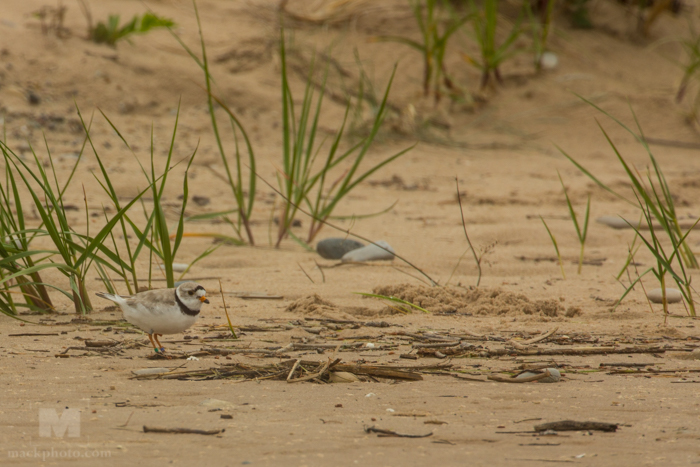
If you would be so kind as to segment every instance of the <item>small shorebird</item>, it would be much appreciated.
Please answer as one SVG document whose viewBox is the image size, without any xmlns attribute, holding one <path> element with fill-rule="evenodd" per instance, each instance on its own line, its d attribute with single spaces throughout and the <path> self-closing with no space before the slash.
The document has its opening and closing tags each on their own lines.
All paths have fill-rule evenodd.
<svg viewBox="0 0 700 467">
<path fill-rule="evenodd" d="M 164 334 L 173 334 L 183 332 L 195 323 L 199 315 L 202 303 L 209 303 L 204 287 L 193 282 L 185 282 L 175 288 L 152 290 L 143 292 L 130 296 L 122 296 L 99 292 L 96 295 L 116 303 L 123 311 L 124 318 L 129 322 L 147 333 L 156 353 L 165 351 L 158 338 Z"/>
</svg>

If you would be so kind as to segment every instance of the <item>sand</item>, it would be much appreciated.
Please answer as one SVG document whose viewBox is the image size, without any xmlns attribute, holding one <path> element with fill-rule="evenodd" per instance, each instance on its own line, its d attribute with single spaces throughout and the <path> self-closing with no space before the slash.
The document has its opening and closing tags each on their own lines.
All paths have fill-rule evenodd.
<svg viewBox="0 0 700 467">
<path fill-rule="evenodd" d="M 0 440 L 2 465 L 467 465 L 686 465 L 700 461 L 697 378 L 694 349 L 700 335 L 682 304 L 673 304 L 665 321 L 659 305 L 650 306 L 639 286 L 613 311 L 625 287 L 616 280 L 635 234 L 594 222 L 600 216 L 639 217 L 638 209 L 598 187 L 559 152 L 557 145 L 616 190 L 631 197 L 630 184 L 597 123 L 604 128 L 623 156 L 641 171 L 648 165 L 648 154 L 632 136 L 576 95 L 583 96 L 632 127 L 632 107 L 647 136 L 667 143 L 650 145 L 673 191 L 680 216 L 694 220 L 698 215 L 699 134 L 688 119 L 694 88 L 680 105 L 674 99 L 683 72 L 673 63 L 682 57 L 676 38 L 688 33 L 687 17 L 697 21 L 697 11 L 659 17 L 647 39 L 635 34 L 636 20 L 627 6 L 591 1 L 595 30 L 574 30 L 558 15 L 549 48 L 560 58 L 557 68 L 535 74 L 529 52 L 516 55 L 502 66 L 503 84 L 479 91 L 479 73 L 462 60 L 474 42 L 462 36 L 448 52 L 447 69 L 473 99 L 437 104 L 422 97 L 420 55 L 402 44 L 371 41 L 377 34 L 418 36 L 405 1 L 349 3 L 329 12 L 291 0 L 287 27 L 295 36 L 289 63 L 301 69 L 314 51 L 333 43 L 333 56 L 348 73 L 346 86 L 358 81 L 354 49 L 379 94 L 398 60 L 398 69 L 389 100 L 393 110 L 363 164 L 368 167 L 418 142 L 415 148 L 359 185 L 337 207 L 335 224 L 369 239 L 387 241 L 395 251 L 445 288 L 429 287 L 429 279 L 400 260 L 337 265 L 287 239 L 274 249 L 274 191 L 260 181 L 252 225 L 256 247 L 225 245 L 193 267 L 187 276 L 208 288 L 210 301 L 197 325 L 183 335 L 166 336 L 161 340 L 174 357 L 213 345 L 203 338 L 228 335 L 218 277 L 240 341 L 219 341 L 215 345 L 277 350 L 290 344 L 361 343 L 352 349 L 296 350 L 277 356 L 259 354 L 203 355 L 192 359 L 152 360 L 147 337 L 123 326 L 120 312 L 94 296 L 90 320 L 77 320 L 70 300 L 55 293 L 56 314 L 22 317 L 40 326 L 0 316 Z M 91 135 L 120 196 L 128 200 L 147 185 L 135 159 L 149 164 L 151 128 L 154 134 L 156 165 L 162 170 L 179 102 L 180 114 L 174 161 L 197 154 L 188 175 L 190 195 L 211 201 L 187 204 L 189 216 L 235 209 L 211 129 L 201 71 L 168 32 L 158 31 L 109 47 L 84 40 L 86 23 L 77 4 L 66 2 L 65 31 L 44 33 L 32 13 L 50 1 L 5 2 L 0 12 L 0 113 L 11 149 L 30 158 L 30 144 L 45 161 L 45 135 L 60 178 L 66 177 L 84 140 L 75 105 L 92 124 Z M 274 186 L 282 152 L 275 1 L 198 1 L 217 94 L 244 123 L 257 153 L 257 173 Z M 271 365 L 302 357 L 306 360 L 402 366 L 451 365 L 449 375 L 423 374 L 420 381 L 380 378 L 345 383 L 215 380 L 133 379 L 133 371 L 149 368 L 211 369 L 224 364 Z M 103 225 L 100 209 L 110 201 L 90 173 L 99 169 L 89 148 L 66 195 L 72 226 L 78 231 Z M 657 346 L 657 353 L 514 356 L 506 341 L 524 342 L 557 327 L 553 337 L 528 347 L 545 350 L 603 346 Z M 161 0 L 147 6 L 175 21 L 181 40 L 198 51 L 198 33 L 190 1 Z M 523 362 L 558 366 L 564 377 L 556 384 L 484 382 L 488 374 L 518 371 Z M 582 273 L 576 274 L 579 246 L 556 171 L 560 173 L 580 217 L 590 194 L 591 218 Z M 79 436 L 40 436 L 40 413 L 71 414 L 64 409 L 79 409 Z M 332 72 L 320 132 L 331 136 L 344 115 L 342 80 Z M 532 433 L 534 425 L 561 420 L 619 423 L 618 432 L 577 431 L 546 435 Z M 94 21 L 116 12 L 126 19 L 145 10 L 141 2 L 108 0 L 90 3 Z M 173 222 L 181 204 L 183 163 L 172 170 L 164 201 Z M 209 237 L 186 237 L 176 259 L 187 264 L 213 243 Z M 356 292 L 394 295 L 431 311 L 403 313 L 390 303 L 361 296 Z M 461 339 L 460 352 L 434 353 L 411 345 Z M 216 435 L 143 433 L 143 426 L 224 431 Z M 235 234 L 225 223 L 188 222 L 188 232 Z M 465 224 L 481 262 L 481 281 L 464 235 L 455 179 L 459 181 Z M 118 352 L 84 349 L 86 339 L 119 341 Z M 363 429 L 370 426 L 415 435 L 433 434 L 423 438 L 380 437 Z M 555 235 L 564 260 L 565 280 L 540 215 Z M 638 374 L 620 374 L 600 364 L 640 364 Z M 636 258 L 639 273 L 655 264 L 643 247 Z M 98 112 L 103 111 L 129 142 L 133 155 Z M 300 213 L 295 235 L 306 236 L 311 220 Z M 294 70 L 291 85 L 299 104 L 304 83 Z M 352 122 L 352 133 L 362 134 L 369 111 Z M 67 288 L 64 276 L 46 271 L 45 280 Z M 315 240 L 345 234 L 325 226 Z M 104 288 L 91 274 L 87 288 L 94 293 Z M 697 251 L 700 238 L 692 232 L 687 241 Z M 149 259 L 143 254 L 138 267 L 146 275 Z M 647 289 L 658 287 L 650 274 L 643 281 Z M 243 299 L 244 293 L 264 294 L 269 298 Z M 234 142 L 224 124 L 228 154 Z M 391 208 L 379 216 L 350 218 Z M 399 357 L 419 353 L 418 361 Z"/>
</svg>

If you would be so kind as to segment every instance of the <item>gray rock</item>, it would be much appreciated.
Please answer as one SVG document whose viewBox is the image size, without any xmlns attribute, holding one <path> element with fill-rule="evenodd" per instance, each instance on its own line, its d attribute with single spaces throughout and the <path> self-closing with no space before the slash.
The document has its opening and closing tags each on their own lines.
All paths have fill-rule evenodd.
<svg viewBox="0 0 700 467">
<path fill-rule="evenodd" d="M 544 383 L 552 383 L 559 382 L 561 377 L 559 370 L 552 368 L 547 368 L 551 376 L 541 379 L 537 380 L 537 382 Z M 517 376 L 516 379 L 522 379 L 535 376 L 539 373 L 528 372 L 524 372 Z"/>
<path fill-rule="evenodd" d="M 394 260 L 394 249 L 386 242 L 381 240 L 358 249 L 356 249 L 347 253 L 341 258 L 342 262 L 358 262 L 382 260 Z"/>
<path fill-rule="evenodd" d="M 326 238 L 326 239 L 319 241 L 316 248 L 320 256 L 326 259 L 341 259 L 346 253 L 363 247 L 363 244 L 355 240 L 344 238 Z"/>
<path fill-rule="evenodd" d="M 677 303 L 683 301 L 683 296 L 680 290 L 673 288 L 666 287 L 666 295 L 667 303 Z M 661 288 L 656 288 L 648 292 L 647 297 L 654 303 L 662 303 L 663 297 Z"/>
</svg>

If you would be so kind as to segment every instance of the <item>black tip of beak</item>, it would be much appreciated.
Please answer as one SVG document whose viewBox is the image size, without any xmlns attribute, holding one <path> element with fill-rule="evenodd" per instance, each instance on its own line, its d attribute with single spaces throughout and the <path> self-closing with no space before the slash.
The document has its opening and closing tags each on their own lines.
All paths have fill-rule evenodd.
<svg viewBox="0 0 700 467">
<path fill-rule="evenodd" d="M 204 301 L 202 302 L 209 304 L 210 303 L 208 299 L 204 299 Z"/>
</svg>

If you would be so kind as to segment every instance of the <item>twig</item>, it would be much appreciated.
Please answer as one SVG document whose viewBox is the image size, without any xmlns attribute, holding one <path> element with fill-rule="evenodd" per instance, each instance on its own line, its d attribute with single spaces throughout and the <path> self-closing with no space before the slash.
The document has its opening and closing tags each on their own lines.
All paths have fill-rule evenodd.
<svg viewBox="0 0 700 467">
<path fill-rule="evenodd" d="M 316 265 L 322 276 L 322 282 L 325 283 L 325 275 L 323 271 L 323 269 L 315 259 L 314 260 L 314 261 Z"/>
<path fill-rule="evenodd" d="M 467 232 L 466 225 L 461 200 L 461 195 L 459 189 L 459 184 L 458 177 L 455 177 L 457 191 L 457 195 L 460 211 L 461 218 L 463 227 L 464 233 L 477 265 L 478 271 L 478 276 L 476 286 L 479 287 L 482 274 L 481 265 L 481 260 L 478 256 L 471 242 Z"/>
<path fill-rule="evenodd" d="M 420 343 L 411 345 L 414 348 L 435 348 L 448 347 L 457 346 L 461 343 L 459 341 L 455 341 L 453 342 L 430 343 L 424 344 Z"/>
<path fill-rule="evenodd" d="M 311 284 L 315 284 L 315 282 L 314 281 L 304 269 L 298 261 L 297 264 L 306 277 L 313 283 Z"/>
<path fill-rule="evenodd" d="M 209 435 L 213 435 L 221 433 L 225 431 L 225 429 L 203 430 L 184 428 L 173 428 L 151 427 L 144 425 L 142 430 L 146 433 L 150 432 L 159 433 L 196 434 Z"/>
<path fill-rule="evenodd" d="M 298 367 L 301 361 L 301 359 L 297 359 L 289 373 L 286 379 L 288 383 L 291 379 L 294 373 Z"/>
<path fill-rule="evenodd" d="M 532 339 L 525 341 L 522 342 L 522 344 L 527 345 L 533 344 L 542 341 L 546 339 L 552 335 L 555 334 L 558 329 L 558 327 L 556 327 L 551 330 Z"/>
<path fill-rule="evenodd" d="M 373 426 L 371 427 L 365 427 L 364 430 L 367 433 L 377 433 L 380 437 L 383 436 L 397 437 L 408 438 L 423 438 L 432 436 L 433 432 L 428 433 L 423 435 L 404 434 L 389 430 L 381 429 Z"/>
<path fill-rule="evenodd" d="M 488 375 L 486 379 L 499 382 L 510 383 L 524 383 L 536 381 L 551 376 L 550 370 L 545 370 L 545 372 L 541 374 L 535 375 L 529 377 L 519 378 L 503 377 L 496 375 Z"/>
<path fill-rule="evenodd" d="M 234 339 L 238 339 L 238 338 L 233 327 L 228 313 L 221 282 L 220 278 L 219 280 L 220 292 L 224 308 L 225 313 L 228 323 L 228 325 Z"/>
</svg>

